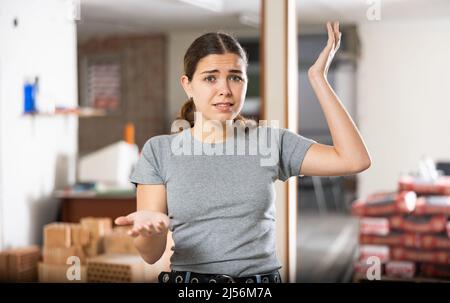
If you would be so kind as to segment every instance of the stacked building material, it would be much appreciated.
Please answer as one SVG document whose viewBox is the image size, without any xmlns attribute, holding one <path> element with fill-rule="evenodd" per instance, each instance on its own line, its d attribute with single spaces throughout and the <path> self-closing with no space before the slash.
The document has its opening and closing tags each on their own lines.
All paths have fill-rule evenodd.
<svg viewBox="0 0 450 303">
<path fill-rule="evenodd" d="M 89 231 L 90 236 L 89 240 L 89 244 L 85 248 L 85 252 L 87 257 L 94 257 L 104 253 L 104 237 L 112 231 L 112 220 L 109 218 L 85 217 L 80 220 L 81 226 Z"/>
<path fill-rule="evenodd" d="M 140 255 L 136 248 L 134 244 L 134 238 L 130 237 L 127 233 L 130 227 L 126 226 L 116 226 L 111 232 L 105 235 L 104 240 L 104 246 L 106 254 L 121 254 Z"/>
<path fill-rule="evenodd" d="M 37 246 L 32 246 L 28 247 L 11 249 L 0 252 L 0 282 L 36 282 L 37 280 L 38 266 L 41 256 L 40 248 Z"/>
<path fill-rule="evenodd" d="M 355 265 L 355 275 L 364 278 L 371 265 L 369 258 L 375 256 L 380 263 L 380 269 L 382 276 L 386 277 L 408 279 L 421 278 L 450 279 L 450 223 L 448 219 L 450 215 L 450 177 L 441 177 L 434 182 L 425 182 L 421 179 L 410 176 L 400 179 L 398 185 L 398 191 L 377 193 L 356 201 L 352 204 L 352 213 L 356 216 L 360 217 L 359 258 Z"/>
<path fill-rule="evenodd" d="M 53 283 L 58 282 L 64 283 L 71 282 L 86 282 L 85 270 L 86 256 L 84 249 L 89 243 L 89 230 L 83 228 L 80 224 L 58 223 L 51 223 L 44 226 L 44 245 L 42 250 L 43 258 L 43 262 L 39 263 L 39 282 Z M 71 280 L 67 274 L 72 265 L 78 265 L 81 274 L 80 280 Z M 72 257 L 78 257 L 77 261 L 73 262 Z"/>
<path fill-rule="evenodd" d="M 112 222 L 110 218 L 94 218 L 90 217 L 81 219 L 80 224 L 64 223 L 52 223 L 44 226 L 44 236 L 43 261 L 39 265 L 39 282 L 59 282 L 63 283 L 72 282 L 87 282 L 87 258 L 96 256 L 104 252 L 103 240 L 105 235 L 111 232 Z M 71 278 L 71 273 L 69 273 L 78 270 L 81 274 L 75 279 Z"/>
<path fill-rule="evenodd" d="M 88 259 L 88 282 L 107 283 L 115 283 L 138 282 L 145 282 L 145 263 L 141 257 L 136 255 L 120 254 L 106 254 Z"/>
</svg>

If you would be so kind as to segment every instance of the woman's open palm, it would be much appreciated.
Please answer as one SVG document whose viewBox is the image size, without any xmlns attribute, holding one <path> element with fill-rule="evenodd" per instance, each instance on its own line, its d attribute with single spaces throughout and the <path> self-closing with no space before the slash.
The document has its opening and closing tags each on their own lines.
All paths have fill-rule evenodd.
<svg viewBox="0 0 450 303">
<path fill-rule="evenodd" d="M 136 237 L 140 235 L 145 237 L 149 237 L 153 235 L 161 235 L 167 232 L 170 222 L 169 218 L 165 213 L 144 210 L 140 210 L 132 213 L 126 216 L 122 216 L 115 219 L 115 223 L 118 225 L 132 225 L 132 228 L 128 232 L 129 236 Z"/>
<path fill-rule="evenodd" d="M 339 48 L 342 34 L 339 30 L 339 22 L 330 23 L 332 22 L 327 22 L 328 39 L 327 44 L 323 50 L 314 64 L 310 68 L 308 71 L 309 76 L 322 76 L 326 77 L 330 66 L 335 54 Z"/>
</svg>

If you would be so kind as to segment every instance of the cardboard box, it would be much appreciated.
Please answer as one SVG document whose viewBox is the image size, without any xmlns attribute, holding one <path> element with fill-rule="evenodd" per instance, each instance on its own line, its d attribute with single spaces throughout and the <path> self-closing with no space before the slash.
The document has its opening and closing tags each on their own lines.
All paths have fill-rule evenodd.
<svg viewBox="0 0 450 303">
<path fill-rule="evenodd" d="M 83 283 L 87 282 L 87 266 L 80 266 L 80 280 L 73 279 L 71 278 L 75 278 L 72 265 L 51 264 L 47 264 L 40 262 L 38 265 L 38 270 L 39 282 L 44 283 Z"/>
</svg>

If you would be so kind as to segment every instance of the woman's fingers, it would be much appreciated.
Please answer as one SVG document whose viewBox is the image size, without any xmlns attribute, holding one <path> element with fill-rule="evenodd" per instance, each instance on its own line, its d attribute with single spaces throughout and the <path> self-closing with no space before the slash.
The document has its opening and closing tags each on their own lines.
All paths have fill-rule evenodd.
<svg viewBox="0 0 450 303">
<path fill-rule="evenodd" d="M 127 232 L 129 236 L 133 237 L 137 237 L 139 234 L 139 230 L 137 228 L 133 228 L 131 229 Z"/>
<path fill-rule="evenodd" d="M 327 48 L 331 48 L 332 49 L 334 47 L 335 39 L 331 22 L 327 22 L 328 40 L 327 44 Z"/>
<path fill-rule="evenodd" d="M 123 216 L 116 218 L 114 222 L 116 223 L 114 224 L 121 225 L 129 225 L 133 223 L 133 221 L 127 218 L 129 217 L 126 216 Z"/>
<path fill-rule="evenodd" d="M 339 22 L 337 21 L 333 24 L 335 24 L 334 28 L 335 44 L 335 48 L 333 49 L 337 50 L 339 48 L 341 37 L 341 33 L 339 31 Z"/>
</svg>

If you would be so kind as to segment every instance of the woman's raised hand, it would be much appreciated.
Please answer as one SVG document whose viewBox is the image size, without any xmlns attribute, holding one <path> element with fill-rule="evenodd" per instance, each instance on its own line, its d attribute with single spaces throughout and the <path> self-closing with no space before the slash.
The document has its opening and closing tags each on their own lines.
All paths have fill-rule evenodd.
<svg viewBox="0 0 450 303">
<path fill-rule="evenodd" d="M 328 39 L 327 44 L 323 50 L 314 64 L 309 68 L 308 73 L 309 77 L 314 77 L 318 76 L 326 78 L 328 71 L 335 54 L 339 48 L 342 34 L 339 30 L 339 22 L 327 22 Z"/>
<path fill-rule="evenodd" d="M 155 235 L 160 235 L 164 234 L 168 231 L 170 220 L 168 216 L 165 213 L 144 210 L 140 210 L 132 213 L 126 216 L 122 216 L 115 219 L 115 223 L 118 225 L 132 225 L 132 228 L 128 231 L 128 235 L 135 237 L 140 235 L 144 237 L 149 237 Z"/>
</svg>

